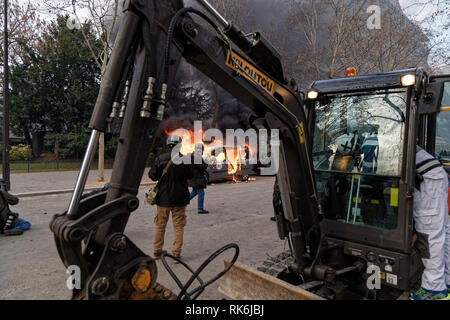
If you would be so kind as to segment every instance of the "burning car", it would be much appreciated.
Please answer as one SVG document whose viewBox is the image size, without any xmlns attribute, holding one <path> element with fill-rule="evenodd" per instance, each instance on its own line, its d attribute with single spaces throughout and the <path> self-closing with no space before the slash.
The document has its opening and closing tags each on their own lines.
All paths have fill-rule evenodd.
<svg viewBox="0 0 450 320">
<path fill-rule="evenodd" d="M 204 141 L 204 133 L 201 129 L 195 134 L 193 130 L 186 128 L 178 128 L 172 131 L 164 130 L 167 136 L 175 134 L 181 137 L 182 141 L 180 152 L 185 155 L 193 153 L 195 148 L 199 144 L 203 146 L 203 152 L 202 156 L 204 161 L 209 165 L 206 173 L 208 182 L 231 179 L 235 182 L 247 181 L 250 174 L 255 174 L 254 165 L 250 164 L 250 158 L 252 154 L 249 144 L 239 145 L 228 145 L 219 139 L 214 139 L 210 141 Z"/>
<path fill-rule="evenodd" d="M 254 165 L 249 163 L 249 150 L 245 147 L 243 148 L 239 147 L 224 146 L 217 148 L 211 152 L 211 161 L 207 169 L 206 176 L 208 182 L 211 182 L 223 180 L 232 180 L 235 182 L 240 182 L 247 181 L 250 175 L 255 174 Z"/>
</svg>

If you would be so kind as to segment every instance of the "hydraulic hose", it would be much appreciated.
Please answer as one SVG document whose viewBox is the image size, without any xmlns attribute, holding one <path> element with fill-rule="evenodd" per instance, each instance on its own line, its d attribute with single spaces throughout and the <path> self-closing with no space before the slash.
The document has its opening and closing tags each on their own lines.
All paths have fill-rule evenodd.
<svg viewBox="0 0 450 320">
<path fill-rule="evenodd" d="M 194 300 L 203 292 L 205 288 L 213 283 L 219 279 L 229 271 L 237 260 L 239 253 L 239 248 L 237 244 L 229 244 L 213 253 L 194 273 L 191 268 L 180 259 L 164 252 L 161 256 L 161 260 L 164 266 L 181 290 L 180 294 L 177 296 L 177 300 L 182 300 L 185 296 L 187 300 Z M 204 283 L 199 276 L 204 269 L 219 256 L 226 251 L 231 249 L 235 249 L 235 253 L 231 262 L 228 267 L 214 277 L 210 280 Z M 192 273 L 191 277 L 183 287 L 180 280 L 169 266 L 165 258 L 168 257 L 180 263 Z M 199 280 L 200 284 L 197 288 L 188 293 L 187 291 L 195 279 Z M 193 295 L 193 298 L 190 297 Z"/>
</svg>

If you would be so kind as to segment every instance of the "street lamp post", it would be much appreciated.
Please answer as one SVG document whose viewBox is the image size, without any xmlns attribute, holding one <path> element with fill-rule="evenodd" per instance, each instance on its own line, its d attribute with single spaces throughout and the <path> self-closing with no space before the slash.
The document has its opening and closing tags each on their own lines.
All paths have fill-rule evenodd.
<svg viewBox="0 0 450 320">
<path fill-rule="evenodd" d="M 3 70 L 4 72 L 3 95 L 3 150 L 2 173 L 8 189 L 12 188 L 11 187 L 10 182 L 10 174 L 9 151 L 9 70 L 8 37 L 8 0 L 4 0 L 4 66 Z"/>
</svg>

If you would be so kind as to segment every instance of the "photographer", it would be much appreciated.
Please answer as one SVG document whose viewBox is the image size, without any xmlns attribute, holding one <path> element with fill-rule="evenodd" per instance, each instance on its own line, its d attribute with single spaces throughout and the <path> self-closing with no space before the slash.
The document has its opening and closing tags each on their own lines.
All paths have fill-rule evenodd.
<svg viewBox="0 0 450 320">
<path fill-rule="evenodd" d="M 189 192 L 187 180 L 193 178 L 192 165 L 182 164 L 177 165 L 172 162 L 172 150 L 179 144 L 183 142 L 178 135 L 172 135 L 168 137 L 166 144 L 169 150 L 167 153 L 163 154 L 156 159 L 149 173 L 149 177 L 154 181 L 159 181 L 159 190 L 156 199 L 157 211 L 154 220 L 156 226 L 154 238 L 154 258 L 159 259 L 163 250 L 165 232 L 170 213 L 172 213 L 172 217 L 174 232 L 174 241 L 172 249 L 172 254 L 179 258 L 181 254 L 183 242 L 184 228 L 186 224 L 186 207 L 189 203 Z"/>
</svg>

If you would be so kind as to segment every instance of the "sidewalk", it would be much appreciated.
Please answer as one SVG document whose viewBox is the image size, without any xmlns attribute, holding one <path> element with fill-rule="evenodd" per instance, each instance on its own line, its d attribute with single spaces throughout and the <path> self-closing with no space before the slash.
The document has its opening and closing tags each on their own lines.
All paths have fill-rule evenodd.
<svg viewBox="0 0 450 320">
<path fill-rule="evenodd" d="M 57 172 L 20 173 L 15 173 L 11 174 L 11 193 L 19 197 L 35 196 L 48 194 L 69 193 L 73 191 L 78 175 L 78 171 L 61 171 Z M 105 182 L 100 182 L 97 180 L 98 170 L 91 170 L 86 185 L 85 190 L 92 190 L 102 188 L 104 184 L 108 183 L 110 179 L 112 170 L 105 170 Z M 148 172 L 149 168 L 146 168 L 140 185 L 146 186 L 154 183 L 148 177 Z"/>
</svg>

